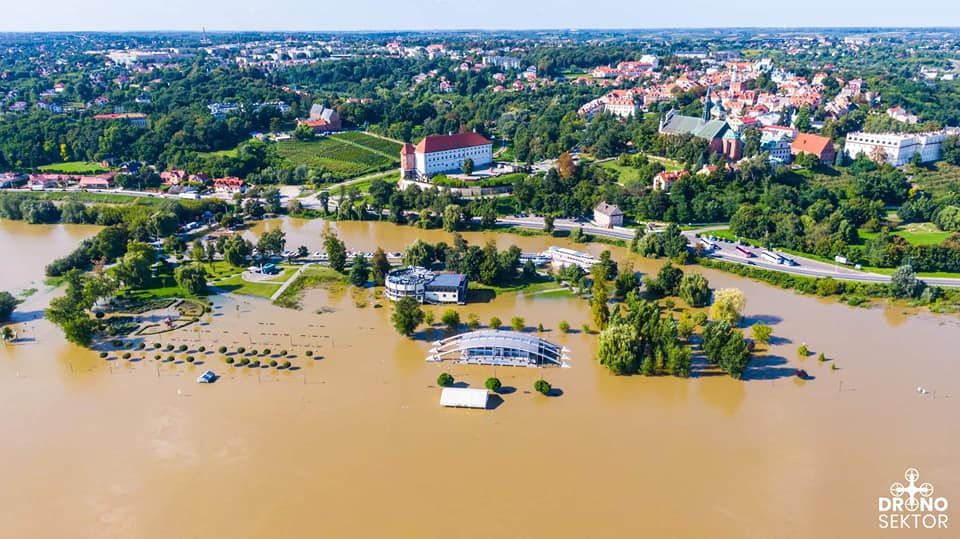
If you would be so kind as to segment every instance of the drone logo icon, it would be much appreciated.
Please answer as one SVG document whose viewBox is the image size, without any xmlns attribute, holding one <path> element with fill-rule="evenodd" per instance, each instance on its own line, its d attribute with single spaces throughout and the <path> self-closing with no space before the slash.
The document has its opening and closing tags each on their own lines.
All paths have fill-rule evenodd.
<svg viewBox="0 0 960 539">
<path fill-rule="evenodd" d="M 899 482 L 891 484 L 890 493 L 893 497 L 901 498 L 905 495 L 908 496 L 903 505 L 904 509 L 910 512 L 914 512 L 921 506 L 917 495 L 926 498 L 932 496 L 934 490 L 932 485 L 926 482 L 919 485 L 916 484 L 919 479 L 919 471 L 915 468 L 908 468 L 904 475 L 909 484 L 905 486 Z"/>
<path fill-rule="evenodd" d="M 933 498 L 934 488 L 930 482 L 920 482 L 920 472 L 915 468 L 908 468 L 903 475 L 907 483 L 895 482 L 889 488 L 890 497 L 879 497 L 879 524 L 881 528 L 946 528 L 948 524 L 948 516 L 946 512 L 949 505 L 948 500 L 944 497 Z"/>
</svg>

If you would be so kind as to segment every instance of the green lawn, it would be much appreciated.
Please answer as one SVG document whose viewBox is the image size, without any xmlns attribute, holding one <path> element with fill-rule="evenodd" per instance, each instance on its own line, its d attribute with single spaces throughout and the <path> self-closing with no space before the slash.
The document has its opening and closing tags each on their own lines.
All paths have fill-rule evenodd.
<svg viewBox="0 0 960 539">
<path fill-rule="evenodd" d="M 96 162 L 78 161 L 57 163 L 41 166 L 38 168 L 43 172 L 74 174 L 96 174 L 109 171 Z"/>
<path fill-rule="evenodd" d="M 221 280 L 210 283 L 216 287 L 232 293 L 270 298 L 280 287 L 282 283 L 289 279 L 296 272 L 297 268 L 289 267 L 282 267 L 282 273 L 272 276 L 268 282 L 258 283 L 245 281 L 240 274 Z"/>
<path fill-rule="evenodd" d="M 346 276 L 328 267 L 315 266 L 311 266 L 304 271 L 274 302 L 276 305 L 288 308 L 298 308 L 302 290 L 323 286 L 328 287 L 341 286 L 345 286 L 347 282 Z"/>
<path fill-rule="evenodd" d="M 932 223 L 909 223 L 911 224 L 902 225 L 895 233 L 914 245 L 937 245 L 943 243 L 952 233 L 941 231 L 937 226 Z"/>
<path fill-rule="evenodd" d="M 198 152 L 197 156 L 201 158 L 229 157 L 237 157 L 238 153 L 236 148 L 231 149 L 209 152 Z"/>
</svg>

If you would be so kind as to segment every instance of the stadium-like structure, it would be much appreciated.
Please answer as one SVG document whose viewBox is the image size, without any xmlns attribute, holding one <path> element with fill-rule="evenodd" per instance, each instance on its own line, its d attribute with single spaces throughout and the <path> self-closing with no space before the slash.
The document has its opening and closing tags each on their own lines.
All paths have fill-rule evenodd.
<svg viewBox="0 0 960 539">
<path fill-rule="evenodd" d="M 456 335 L 435 342 L 426 361 L 438 361 L 451 360 L 461 363 L 506 366 L 539 367 L 551 365 L 570 367 L 566 362 L 569 358 L 567 348 L 534 334 L 500 330 L 481 330 Z"/>
</svg>

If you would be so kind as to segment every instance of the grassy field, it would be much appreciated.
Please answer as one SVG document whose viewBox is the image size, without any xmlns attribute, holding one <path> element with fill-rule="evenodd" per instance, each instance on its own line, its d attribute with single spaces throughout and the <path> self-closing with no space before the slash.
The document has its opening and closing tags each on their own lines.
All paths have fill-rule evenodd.
<svg viewBox="0 0 960 539">
<path fill-rule="evenodd" d="M 250 282 L 243 280 L 242 275 L 238 274 L 212 283 L 216 287 L 232 293 L 270 298 L 280 287 L 284 282 L 293 276 L 297 269 L 292 267 L 281 267 L 282 273 L 272 276 L 268 282 Z"/>
<path fill-rule="evenodd" d="M 43 172 L 73 174 L 97 174 L 109 171 L 96 162 L 78 161 L 58 163 L 38 167 Z"/>
<path fill-rule="evenodd" d="M 629 166 L 621 166 L 616 163 L 616 161 L 609 161 L 600 164 L 601 167 L 616 174 L 620 184 L 626 185 L 637 182 L 642 181 L 640 174 L 640 170 Z"/>
<path fill-rule="evenodd" d="M 345 286 L 347 281 L 346 276 L 328 267 L 313 266 L 306 269 L 274 302 L 276 305 L 287 308 L 300 308 L 301 291 L 319 286 L 334 287 Z"/>
<path fill-rule="evenodd" d="M 373 179 L 380 179 L 392 184 L 395 184 L 399 182 L 400 176 L 398 172 L 392 172 L 390 173 L 385 173 L 374 178 L 367 179 L 359 182 L 354 183 L 349 187 L 355 187 L 359 189 L 361 193 L 369 193 L 369 188 Z"/>
<path fill-rule="evenodd" d="M 397 159 L 402 147 L 401 143 L 388 140 L 374 136 L 361 132 L 347 132 L 335 135 L 332 137 L 341 140 L 345 140 L 377 152 L 385 154 L 393 159 Z"/>
<path fill-rule="evenodd" d="M 399 149 L 395 157 L 389 158 L 385 154 L 375 150 L 366 149 L 357 143 L 350 143 L 338 140 L 336 135 L 309 141 L 285 141 L 277 144 L 277 150 L 280 156 L 293 166 L 302 165 L 327 170 L 339 181 L 394 167 L 399 161 Z M 379 139 L 373 139 L 379 142 L 386 142 Z M 370 140 L 374 138 L 363 134 Z"/>
<path fill-rule="evenodd" d="M 198 157 L 203 158 L 228 157 L 235 157 L 238 155 L 237 148 L 232 149 L 209 152 L 197 152 Z"/>
</svg>

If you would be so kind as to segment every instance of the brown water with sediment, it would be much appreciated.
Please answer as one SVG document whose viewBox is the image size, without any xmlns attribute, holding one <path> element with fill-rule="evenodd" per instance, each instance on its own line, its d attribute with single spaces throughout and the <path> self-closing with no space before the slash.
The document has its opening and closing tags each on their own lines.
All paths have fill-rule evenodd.
<svg viewBox="0 0 960 539">
<path fill-rule="evenodd" d="M 703 374 L 692 379 L 613 377 L 594 361 L 596 336 L 558 333 L 560 319 L 577 329 L 591 317 L 587 303 L 578 299 L 505 294 L 488 303 L 459 307 L 462 319 L 521 316 L 571 349 L 572 369 L 495 369 L 505 386 L 516 388 L 492 411 L 441 409 L 435 379 L 443 370 L 478 388 L 494 368 L 424 362 L 432 334 L 404 340 L 389 325 L 390 306 L 348 290 L 308 292 L 301 312 L 280 309 L 256 298 L 214 297 L 215 311 L 203 325 L 159 338 L 164 343 L 292 350 L 297 371 L 225 367 L 216 354 L 203 356 L 204 365 L 108 361 L 64 343 L 55 329 L 35 321 L 34 341 L 0 351 L 1 432 L 0 455 L 0 535 L 8 537 L 488 537 L 877 537 L 877 499 L 911 466 L 953 503 L 960 503 L 960 466 L 957 462 L 960 329 L 956 318 L 922 315 L 903 317 L 901 309 L 858 309 L 785 291 L 733 276 L 706 271 L 713 287 L 737 286 L 748 295 L 747 317 L 773 324 L 777 342 L 757 358 L 745 382 Z M 376 223 L 340 223 L 335 226 L 349 248 L 399 250 L 418 237 L 450 243 L 449 234 Z M 257 226 L 284 226 L 290 246 L 320 247 L 321 222 L 286 221 Z M 493 236 L 501 247 L 514 243 L 531 252 L 563 241 L 540 237 L 464 234 L 472 244 Z M 795 351 L 801 341 L 837 362 L 837 372 L 811 358 L 798 361 Z M 541 374 L 563 393 L 555 398 L 532 393 L 532 384 Z M 40 249 L 42 242 L 1 236 L 5 249 Z M 225 376 L 215 384 L 201 387 L 193 379 L 208 366 Z M 949 537 L 951 532 L 896 530 L 896 536 Z M 638 271 L 655 272 L 659 262 L 637 259 Z M 791 373 L 803 366 L 815 379 L 800 383 Z M 608 246 L 577 246 L 596 253 Z M 931 395 L 918 395 L 917 385 L 931 389 Z"/>
</svg>

